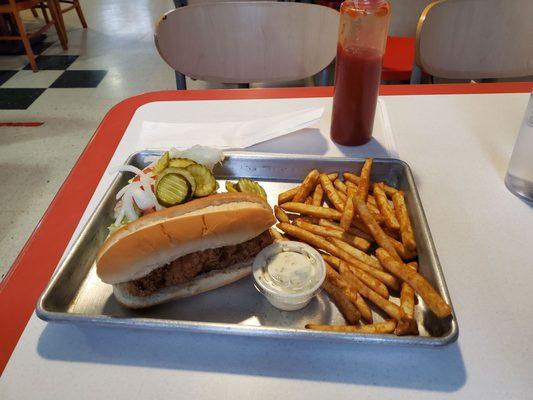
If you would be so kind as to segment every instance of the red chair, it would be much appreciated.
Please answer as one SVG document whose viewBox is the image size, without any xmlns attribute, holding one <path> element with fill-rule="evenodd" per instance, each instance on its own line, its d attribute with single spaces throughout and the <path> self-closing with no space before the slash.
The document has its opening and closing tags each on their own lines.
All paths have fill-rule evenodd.
<svg viewBox="0 0 533 400">
<path fill-rule="evenodd" d="M 387 81 L 410 81 L 411 75 L 415 59 L 415 37 L 399 37 L 389 36 L 387 40 L 386 49 L 383 61 L 382 80 Z"/>
</svg>

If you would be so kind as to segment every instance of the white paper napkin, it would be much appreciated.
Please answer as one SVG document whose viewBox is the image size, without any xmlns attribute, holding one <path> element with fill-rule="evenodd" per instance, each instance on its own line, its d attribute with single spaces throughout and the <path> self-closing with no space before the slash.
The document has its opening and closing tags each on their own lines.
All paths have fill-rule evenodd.
<svg viewBox="0 0 533 400">
<path fill-rule="evenodd" d="M 183 149 L 191 147 L 197 144 L 223 149 L 235 149 L 244 148 L 306 128 L 319 122 L 324 111 L 324 107 L 319 107 L 290 112 L 251 120 L 225 122 L 179 123 L 159 122 L 146 120 L 142 122 L 138 148 L 153 148 L 155 143 L 160 148 L 166 148 L 175 147 Z"/>
</svg>

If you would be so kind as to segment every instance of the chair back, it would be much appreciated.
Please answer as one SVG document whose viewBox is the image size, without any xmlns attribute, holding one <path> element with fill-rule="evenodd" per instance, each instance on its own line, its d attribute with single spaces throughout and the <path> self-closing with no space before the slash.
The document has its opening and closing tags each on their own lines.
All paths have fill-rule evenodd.
<svg viewBox="0 0 533 400">
<path fill-rule="evenodd" d="M 392 10 L 389 31 L 389 35 L 393 36 L 408 37 L 415 37 L 416 34 L 417 24 L 421 14 L 425 7 L 435 0 L 389 0 Z"/>
<path fill-rule="evenodd" d="M 466 79 L 511 78 L 533 75 L 533 0 L 439 0 L 427 6 L 421 15 L 417 29 L 416 52 L 416 62 L 423 70 L 436 77 L 452 79 Z"/>
<path fill-rule="evenodd" d="M 171 11 L 163 16 L 156 27 L 155 40 L 156 46 L 161 56 L 173 69 L 193 78 L 209 81 L 227 83 L 237 83 L 278 82 L 302 79 L 314 75 L 329 65 L 335 57 L 339 20 L 339 12 L 326 7 L 303 3 L 262 2 L 221 2 L 181 7 Z"/>
</svg>

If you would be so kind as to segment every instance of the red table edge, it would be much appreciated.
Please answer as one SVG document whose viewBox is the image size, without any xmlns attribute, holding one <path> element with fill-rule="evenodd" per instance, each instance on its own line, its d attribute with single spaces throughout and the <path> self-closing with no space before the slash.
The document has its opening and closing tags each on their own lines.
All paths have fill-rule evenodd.
<svg viewBox="0 0 533 400">
<path fill-rule="evenodd" d="M 150 102 L 161 101 L 222 100 L 290 98 L 329 97 L 333 94 L 333 87 L 311 87 L 309 88 L 286 88 L 264 89 L 178 91 L 160 91 L 143 94 L 126 99 L 111 108 L 102 121 L 28 240 L 0 285 L 0 374 L 2 373 L 35 307 L 36 302 L 52 275 L 57 265 L 128 125 L 136 110 L 141 106 Z M 533 82 L 513 82 L 509 83 L 413 85 L 393 85 L 381 86 L 380 95 L 475 94 L 502 93 L 523 93 L 533 91 Z"/>
</svg>

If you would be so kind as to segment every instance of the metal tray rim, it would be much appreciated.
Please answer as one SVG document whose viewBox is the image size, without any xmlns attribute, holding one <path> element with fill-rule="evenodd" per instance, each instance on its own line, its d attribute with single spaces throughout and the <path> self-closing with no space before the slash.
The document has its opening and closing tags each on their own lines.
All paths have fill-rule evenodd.
<svg viewBox="0 0 533 400">
<path fill-rule="evenodd" d="M 301 339 L 312 340 L 329 340 L 333 342 L 374 343 L 405 346 L 438 347 L 449 345 L 457 340 L 459 333 L 459 329 L 457 319 L 434 243 L 423 207 L 420 207 L 424 228 L 427 232 L 431 253 L 435 257 L 437 270 L 437 277 L 442 288 L 444 297 L 452 309 L 451 330 L 444 336 L 439 337 L 380 335 L 371 334 L 313 331 L 291 328 L 260 326 L 253 326 L 225 323 L 190 321 L 171 321 L 163 319 L 147 318 L 122 318 L 107 316 L 91 316 L 46 310 L 44 306 L 44 301 L 54 286 L 63 268 L 68 264 L 68 260 L 73 254 L 67 254 L 57 268 L 39 299 L 36 305 L 36 314 L 40 319 L 50 322 L 90 324 L 114 327 L 127 327 L 141 329 L 172 330 L 186 332 L 239 335 L 246 336 L 271 337 L 283 339 L 294 339 L 296 335 Z M 276 153 L 266 153 L 235 151 L 227 151 L 225 155 L 238 158 L 279 159 L 288 158 L 314 160 L 319 159 L 327 161 L 357 162 L 364 161 L 365 157 L 332 157 L 316 155 L 307 155 Z M 414 190 L 414 194 L 419 204 L 422 204 L 419 195 L 410 166 L 403 160 L 391 158 L 375 158 L 376 161 L 400 164 L 407 172 L 407 178 L 410 182 Z M 161 154 L 161 150 L 145 150 L 133 153 L 126 160 L 125 165 L 140 154 L 150 152 Z M 76 238 L 74 244 L 79 240 L 81 234 L 92 221 L 96 214 L 97 206 Z M 101 198 L 113 187 L 112 183 Z M 113 182 L 121 176 L 117 175 Z"/>
</svg>

